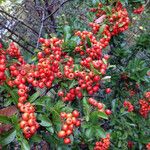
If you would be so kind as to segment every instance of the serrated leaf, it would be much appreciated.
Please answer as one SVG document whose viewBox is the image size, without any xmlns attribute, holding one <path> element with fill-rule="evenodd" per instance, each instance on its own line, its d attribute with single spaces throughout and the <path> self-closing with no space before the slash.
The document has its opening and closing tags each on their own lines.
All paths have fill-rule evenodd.
<svg viewBox="0 0 150 150">
<path fill-rule="evenodd" d="M 36 105 L 47 106 L 51 106 L 51 98 L 48 96 L 44 96 L 39 98 L 32 104 Z"/>
</svg>

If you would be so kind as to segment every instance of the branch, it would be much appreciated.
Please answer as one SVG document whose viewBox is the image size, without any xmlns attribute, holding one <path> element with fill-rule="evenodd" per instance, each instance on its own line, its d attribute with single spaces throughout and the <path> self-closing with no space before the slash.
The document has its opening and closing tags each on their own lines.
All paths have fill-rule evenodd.
<svg viewBox="0 0 150 150">
<path fill-rule="evenodd" d="M 54 3 L 53 5 L 54 1 L 55 0 L 52 1 L 50 5 L 49 6 L 48 0 L 45 0 L 45 4 L 46 10 L 48 13 L 48 15 L 52 13 L 52 11 L 51 13 Z M 51 20 L 52 24 L 54 27 L 51 28 L 51 25 L 50 28 L 50 29 L 54 29 L 50 31 L 55 32 L 56 32 L 56 28 L 54 28 L 56 26 L 55 19 L 53 15 L 50 16 L 50 22 Z M 58 2 L 57 1 L 57 3 L 58 3 Z M 49 24 L 49 23 L 48 22 L 48 24 Z"/>
<path fill-rule="evenodd" d="M 18 41 L 14 39 L 10 36 L 9 38 L 19 45 L 20 46 L 31 54 L 34 55 L 34 52 L 33 52 L 28 49 L 23 45 L 18 42 Z"/>
<path fill-rule="evenodd" d="M 6 29 L 12 34 L 13 34 L 18 37 L 23 41 L 25 41 L 22 37 L 17 34 L 12 30 L 7 27 L 0 22 L 0 25 L 4 27 Z M 27 43 L 28 45 L 34 48 L 34 46 L 29 43 Z"/>
<path fill-rule="evenodd" d="M 38 37 L 37 42 L 36 49 L 38 49 L 39 45 L 39 39 L 41 36 L 44 23 L 43 18 L 44 20 L 45 15 L 45 11 L 43 9 L 43 16 L 42 14 L 41 24 Z"/>
<path fill-rule="evenodd" d="M 60 4 L 51 14 L 46 17 L 45 17 L 43 21 L 45 21 L 54 14 L 67 2 L 70 0 L 66 0 Z"/>
<path fill-rule="evenodd" d="M 38 32 L 36 31 L 32 28 L 23 22 L 24 21 L 18 20 L 19 19 L 15 17 L 2 10 L 0 10 L 1 13 L 3 13 L 11 18 L 12 18 L 23 24 L 25 26 L 31 30 L 37 35 L 38 35 Z"/>
</svg>

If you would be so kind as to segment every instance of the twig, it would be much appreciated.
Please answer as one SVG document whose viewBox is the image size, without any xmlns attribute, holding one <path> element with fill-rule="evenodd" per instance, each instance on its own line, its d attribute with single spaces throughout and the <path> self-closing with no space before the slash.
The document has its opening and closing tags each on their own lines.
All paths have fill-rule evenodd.
<svg viewBox="0 0 150 150">
<path fill-rule="evenodd" d="M 38 32 L 36 31 L 32 28 L 26 24 L 22 21 L 15 17 L 2 10 L 0 10 L 1 13 L 3 13 L 11 18 L 15 19 L 16 20 L 31 30 L 37 35 L 38 35 Z"/>
<path fill-rule="evenodd" d="M 11 33 L 18 37 L 22 40 L 24 41 L 24 39 L 14 32 L 0 22 L 0 25 L 1 25 Z M 27 49 L 27 48 L 26 48 L 21 44 L 19 42 L 16 42 L 16 40 L 12 39 L 13 41 L 15 41 L 15 42 L 22 47 L 25 48 L 27 51 L 33 55 L 35 53 Z M 28 45 L 29 45 L 34 48 L 31 44 L 28 43 Z M 19 43 L 19 44 L 18 43 Z"/>
<path fill-rule="evenodd" d="M 43 21 L 45 21 L 54 14 L 67 2 L 70 0 L 65 0 L 67 1 L 62 2 L 51 14 L 46 17 L 45 17 Z"/>
<path fill-rule="evenodd" d="M 39 35 L 37 41 L 36 49 L 38 49 L 39 45 L 39 39 L 41 36 L 44 23 L 44 20 L 43 22 L 45 15 L 45 10 L 43 10 L 43 16 L 42 14 L 41 24 L 39 32 Z"/>
<path fill-rule="evenodd" d="M 11 37 L 8 37 L 20 46 L 31 54 L 34 55 L 34 52 L 33 52 L 28 49 L 23 45 L 21 44 L 16 40 Z"/>
</svg>

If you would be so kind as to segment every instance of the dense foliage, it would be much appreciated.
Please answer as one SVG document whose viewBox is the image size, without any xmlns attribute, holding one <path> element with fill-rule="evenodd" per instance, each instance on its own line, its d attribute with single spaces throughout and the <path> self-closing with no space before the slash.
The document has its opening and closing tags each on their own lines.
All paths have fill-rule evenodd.
<svg viewBox="0 0 150 150">
<path fill-rule="evenodd" d="M 16 140 L 19 144 L 19 148 L 24 149 L 31 149 L 35 143 L 39 143 L 42 141 L 49 143 L 49 149 L 85 149 L 104 150 L 111 149 L 115 150 L 138 149 L 150 149 L 150 130 L 149 126 L 150 120 L 149 114 L 150 110 L 150 91 L 149 84 L 150 68 L 149 59 L 150 55 L 148 50 L 150 45 L 149 38 L 149 33 L 144 32 L 135 40 L 133 45 L 128 45 L 124 32 L 130 28 L 132 18 L 143 13 L 145 7 L 140 0 L 135 2 L 131 1 L 125 2 L 116 1 L 104 2 L 99 2 L 99 0 L 94 0 L 86 6 L 87 11 L 85 25 L 80 30 L 71 19 L 63 15 L 58 18 L 60 25 L 57 30 L 58 36 L 55 35 L 50 38 L 39 38 L 39 43 L 41 43 L 41 50 L 35 50 L 37 55 L 30 59 L 25 60 L 17 44 L 11 42 L 8 46 L 4 43 L 0 44 L 0 93 L 3 100 L 6 111 L 13 105 L 13 109 L 17 107 L 17 110 L 12 115 L 4 115 L 4 113 L 0 113 L 0 122 L 11 125 L 8 132 L 2 132 L 0 139 L 0 143 L 3 148 L 12 149 L 10 143 L 15 144 Z M 65 22 L 60 20 L 66 17 Z M 145 50 L 144 58 L 141 56 Z"/>
</svg>

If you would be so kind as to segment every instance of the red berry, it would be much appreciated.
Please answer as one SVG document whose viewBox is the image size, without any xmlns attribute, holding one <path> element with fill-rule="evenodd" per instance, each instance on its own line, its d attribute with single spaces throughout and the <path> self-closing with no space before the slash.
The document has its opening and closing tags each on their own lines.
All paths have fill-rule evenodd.
<svg viewBox="0 0 150 150">
<path fill-rule="evenodd" d="M 60 138 L 64 138 L 66 136 L 66 132 L 62 130 L 58 132 L 58 137 Z"/>
<path fill-rule="evenodd" d="M 75 109 L 72 113 L 73 116 L 77 118 L 78 116 L 79 118 L 80 113 L 76 110 Z"/>
<path fill-rule="evenodd" d="M 107 95 L 108 94 L 111 93 L 111 89 L 109 88 L 108 87 L 105 91 Z"/>
<path fill-rule="evenodd" d="M 65 138 L 64 140 L 64 144 L 70 144 L 71 143 L 71 139 L 69 138 Z"/>
</svg>

